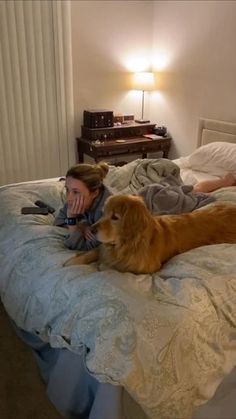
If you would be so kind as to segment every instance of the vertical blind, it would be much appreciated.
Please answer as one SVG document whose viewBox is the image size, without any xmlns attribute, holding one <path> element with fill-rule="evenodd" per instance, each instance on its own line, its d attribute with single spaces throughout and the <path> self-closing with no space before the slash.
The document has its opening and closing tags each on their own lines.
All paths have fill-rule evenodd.
<svg viewBox="0 0 236 419">
<path fill-rule="evenodd" d="M 0 2 L 0 148 L 0 185 L 10 183 L 59 176 L 64 174 L 69 166 L 74 163 L 75 157 L 74 148 L 72 71 L 70 1 L 37 1 L 4 0 Z"/>
</svg>

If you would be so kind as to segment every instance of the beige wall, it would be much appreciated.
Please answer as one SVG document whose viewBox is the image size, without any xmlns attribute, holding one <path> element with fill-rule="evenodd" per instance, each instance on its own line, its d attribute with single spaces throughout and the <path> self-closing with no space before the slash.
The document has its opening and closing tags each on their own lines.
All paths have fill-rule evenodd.
<svg viewBox="0 0 236 419">
<path fill-rule="evenodd" d="M 140 116 L 141 101 L 140 92 L 131 92 L 127 85 L 127 72 L 132 70 L 128 64 L 131 58 L 144 56 L 158 70 L 157 62 L 161 53 L 167 56 L 166 66 L 161 73 L 157 73 L 157 91 L 146 95 L 146 114 L 154 122 L 166 125 L 173 137 L 172 157 L 187 154 L 193 150 L 196 144 L 196 134 L 198 117 L 204 117 L 232 121 L 236 122 L 236 54 L 235 50 L 236 28 L 236 2 L 230 1 L 111 1 L 72 1 L 72 27 L 74 90 L 76 121 L 76 135 L 80 134 L 83 110 L 91 108 L 102 108 L 111 109 L 116 112 L 133 113 L 138 117 Z"/>
<path fill-rule="evenodd" d="M 131 113 L 140 112 L 141 102 L 134 99 L 127 84 L 129 71 L 128 64 L 130 59 L 135 55 L 151 54 L 152 36 L 153 1 L 122 1 L 72 1 L 72 37 L 74 80 L 74 92 L 76 123 L 76 132 L 79 136 L 83 113 L 83 109 L 110 109 L 116 112 Z"/>
<path fill-rule="evenodd" d="M 160 123 L 166 124 L 174 138 L 175 146 L 172 150 L 173 155 L 186 154 L 192 151 L 196 144 L 197 118 L 202 117 L 236 122 L 236 49 L 235 45 L 236 35 L 236 1 L 156 1 L 154 9 L 153 44 L 153 58 L 157 57 L 160 52 L 167 55 L 169 62 L 160 81 L 160 92 L 152 94 L 151 116 L 153 120 L 159 119 Z"/>
</svg>

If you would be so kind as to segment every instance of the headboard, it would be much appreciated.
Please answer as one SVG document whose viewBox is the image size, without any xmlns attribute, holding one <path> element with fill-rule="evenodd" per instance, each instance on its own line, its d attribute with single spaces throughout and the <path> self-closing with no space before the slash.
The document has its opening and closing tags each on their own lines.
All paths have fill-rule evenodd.
<svg viewBox="0 0 236 419">
<path fill-rule="evenodd" d="M 197 147 L 213 142 L 219 141 L 224 142 L 229 142 L 236 143 L 236 123 L 201 118 L 199 119 L 198 132 Z"/>
</svg>

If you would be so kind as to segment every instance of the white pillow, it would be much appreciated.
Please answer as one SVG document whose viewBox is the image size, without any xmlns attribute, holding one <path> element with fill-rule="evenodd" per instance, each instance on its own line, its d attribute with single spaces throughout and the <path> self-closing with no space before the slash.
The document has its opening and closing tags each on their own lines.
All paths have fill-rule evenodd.
<svg viewBox="0 0 236 419">
<path fill-rule="evenodd" d="M 197 149 L 191 154 L 184 159 L 184 166 L 196 170 L 213 174 L 216 174 L 228 172 L 236 172 L 236 143 L 220 142 L 213 142 L 206 145 L 202 146 Z"/>
</svg>

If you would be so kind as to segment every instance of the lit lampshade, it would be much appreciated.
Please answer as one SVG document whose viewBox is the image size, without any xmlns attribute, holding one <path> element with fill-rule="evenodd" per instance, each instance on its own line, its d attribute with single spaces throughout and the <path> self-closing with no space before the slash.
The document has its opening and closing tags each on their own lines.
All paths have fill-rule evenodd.
<svg viewBox="0 0 236 419">
<path fill-rule="evenodd" d="M 144 92 L 153 90 L 155 85 L 154 80 L 154 74 L 151 72 L 137 72 L 139 73 L 134 73 L 133 78 L 133 88 L 136 90 L 141 90 L 142 92 L 142 115 L 141 119 L 134 120 L 137 122 L 140 123 L 147 123 L 151 121 L 144 119 Z"/>
<path fill-rule="evenodd" d="M 134 89 L 136 90 L 140 90 L 144 91 L 153 90 L 154 88 L 154 74 L 151 72 L 137 72 L 139 73 L 134 73 L 133 77 L 133 81 Z"/>
</svg>

